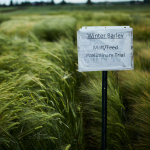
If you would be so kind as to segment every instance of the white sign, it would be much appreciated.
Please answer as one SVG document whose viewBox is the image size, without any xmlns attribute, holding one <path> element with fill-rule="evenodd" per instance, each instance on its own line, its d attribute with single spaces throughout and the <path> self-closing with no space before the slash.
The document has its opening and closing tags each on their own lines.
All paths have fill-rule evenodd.
<svg viewBox="0 0 150 150">
<path fill-rule="evenodd" d="M 79 72 L 92 71 L 99 71 L 118 70 L 133 70 L 134 66 L 133 57 L 133 29 L 128 26 L 118 26 L 110 27 L 112 26 L 107 26 L 105 27 L 82 27 L 82 29 L 78 30 L 77 33 L 78 56 L 78 68 Z"/>
</svg>

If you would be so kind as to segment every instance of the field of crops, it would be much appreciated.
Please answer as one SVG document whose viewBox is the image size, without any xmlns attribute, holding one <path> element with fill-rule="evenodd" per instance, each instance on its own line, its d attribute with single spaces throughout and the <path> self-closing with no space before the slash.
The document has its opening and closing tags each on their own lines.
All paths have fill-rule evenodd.
<svg viewBox="0 0 150 150">
<path fill-rule="evenodd" d="M 78 69 L 76 31 L 83 26 L 120 26 L 128 25 L 132 27 L 134 32 L 134 61 L 135 67 L 133 71 L 108 71 L 108 117 L 107 150 L 150 150 L 150 15 L 149 6 L 143 5 L 138 5 L 134 6 L 130 5 L 124 6 L 116 5 L 97 5 L 87 6 L 83 5 L 79 6 L 75 5 L 61 6 L 53 6 L 29 7 L 22 10 L 13 7 L 5 8 L 0 8 L 0 150 L 101 150 L 101 116 L 102 104 L 101 106 L 102 95 L 101 91 L 102 87 L 102 72 L 89 72 L 79 73 Z"/>
</svg>

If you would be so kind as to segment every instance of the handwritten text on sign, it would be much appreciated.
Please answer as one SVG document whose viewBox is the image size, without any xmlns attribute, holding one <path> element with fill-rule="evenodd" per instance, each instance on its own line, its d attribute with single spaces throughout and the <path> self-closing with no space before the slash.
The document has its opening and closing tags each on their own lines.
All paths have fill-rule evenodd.
<svg viewBox="0 0 150 150">
<path fill-rule="evenodd" d="M 93 71 L 120 70 L 132 70 L 133 68 L 133 32 L 132 28 L 129 27 L 125 28 L 124 27 L 117 29 L 116 27 L 112 27 L 112 30 L 109 26 L 108 30 L 107 27 L 103 29 L 104 28 L 99 27 L 99 28 L 94 27 L 90 27 L 86 29 L 84 28 L 80 29 L 77 33 L 78 49 L 78 61 L 79 71 Z"/>
</svg>

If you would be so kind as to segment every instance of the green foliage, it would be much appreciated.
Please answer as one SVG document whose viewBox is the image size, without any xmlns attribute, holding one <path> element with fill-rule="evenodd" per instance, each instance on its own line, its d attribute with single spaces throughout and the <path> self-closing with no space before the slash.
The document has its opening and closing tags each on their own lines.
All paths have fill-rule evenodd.
<svg viewBox="0 0 150 150">
<path fill-rule="evenodd" d="M 132 143 L 133 148 L 141 150 L 142 149 L 148 150 L 149 148 L 149 137 L 150 133 L 149 128 L 149 116 L 150 110 L 149 106 L 150 101 L 149 97 L 150 89 L 150 85 L 149 81 L 150 79 L 150 75 L 148 72 L 140 71 L 126 71 L 126 73 L 121 73 L 120 75 L 121 85 L 123 89 L 124 93 L 124 98 L 127 104 L 128 110 L 128 116 L 129 120 L 131 120 L 127 125 L 127 127 L 130 132 L 130 136 Z"/>
<path fill-rule="evenodd" d="M 29 7 L 23 10 L 13 11 L 8 11 L 7 14 L 0 15 L 0 96 L 0 150 L 11 149 L 15 150 L 26 149 L 33 149 L 45 150 L 49 149 L 56 150 L 80 150 L 91 149 L 99 150 L 101 145 L 101 87 L 101 73 L 97 72 L 83 73 L 76 72 L 77 63 L 76 36 L 76 31 L 83 26 L 112 26 L 129 25 L 133 27 L 134 39 L 134 55 L 135 71 L 131 71 L 109 72 L 108 83 L 108 136 L 107 141 L 109 150 L 127 150 L 132 149 L 143 150 L 148 150 L 150 146 L 149 144 L 150 134 L 149 126 L 150 122 L 149 117 L 149 100 L 150 86 L 149 82 L 150 78 L 149 70 L 150 58 L 149 52 L 150 28 L 149 30 L 150 19 L 149 6 L 144 5 L 136 6 L 132 5 L 128 6 L 114 5 L 116 6 L 102 4 L 100 5 L 69 5 L 65 6 L 62 5 L 38 7 Z M 13 8 L 9 7 L 7 8 L 0 8 L 0 11 L 10 10 Z"/>
<path fill-rule="evenodd" d="M 17 35 L 18 36 L 22 37 L 26 37 L 31 31 L 35 23 L 35 20 L 30 20 L 29 18 L 25 18 L 17 19 L 18 18 L 5 22 L 4 21 L 1 25 L 0 32 L 6 35 L 11 36 Z M 37 19 L 36 21 L 38 21 Z"/>
<path fill-rule="evenodd" d="M 5 36 L 0 36 L 1 40 L 0 44 L 1 50 L 1 59 L 0 63 L 1 69 L 0 76 L 1 74 L 0 98 L 1 130 L 0 128 L 1 136 L 1 149 L 8 147 L 15 150 L 22 149 L 58 149 L 63 148 L 66 144 L 70 144 L 64 149 L 68 149 L 71 147 L 78 149 L 79 143 L 82 143 L 82 114 L 80 111 L 80 106 L 75 96 L 75 88 L 76 82 L 74 74 L 74 62 L 76 59 L 73 43 L 68 40 L 62 40 L 57 43 L 40 43 L 36 37 L 31 34 L 28 38 L 22 39 L 15 37 L 9 38 Z"/>
<path fill-rule="evenodd" d="M 139 68 L 140 66 L 140 69 L 150 71 L 149 65 L 150 63 L 150 54 L 149 41 L 146 45 L 145 43 L 140 45 L 144 45 L 145 46 L 141 48 L 143 49 L 139 51 L 138 50 L 136 58 L 137 64 L 140 64 L 136 67 Z"/>
<path fill-rule="evenodd" d="M 89 5 L 93 4 L 92 3 L 91 0 L 88 0 L 87 3 Z"/>
<path fill-rule="evenodd" d="M 125 14 L 123 13 L 121 14 L 117 13 L 119 14 L 116 13 L 115 15 L 111 15 L 111 18 L 110 16 L 111 21 L 116 23 L 116 24 L 120 26 L 120 25 L 123 26 L 130 25 L 132 23 L 132 19 L 131 19 L 130 15 Z"/>
<path fill-rule="evenodd" d="M 136 40 L 143 41 L 149 41 L 150 39 L 150 27 L 148 26 L 141 26 L 143 27 L 139 26 L 134 26 L 135 31 L 134 32 L 134 37 Z"/>
<path fill-rule="evenodd" d="M 149 93 L 145 91 L 145 93 L 141 96 L 136 98 L 135 104 L 133 106 L 133 110 L 132 121 L 129 127 L 131 131 L 132 135 L 133 135 L 137 138 L 136 139 L 132 139 L 133 144 L 134 142 L 134 147 L 138 150 L 145 149 L 143 150 L 148 150 L 150 145 L 149 138 L 150 140 L 150 133 L 149 128 L 150 130 L 150 123 L 149 125 L 150 119 L 150 95 Z"/>
<path fill-rule="evenodd" d="M 125 92 L 125 96 L 130 99 L 135 100 L 134 97 L 135 96 L 137 97 L 142 95 L 145 91 L 150 92 L 150 88 L 149 87 L 150 85 L 148 81 L 149 81 L 150 77 L 148 72 L 140 71 L 136 70 L 138 71 L 127 71 L 123 73 L 122 71 L 120 74 L 119 73 L 121 85 Z"/>
<path fill-rule="evenodd" d="M 11 20 L 10 19 L 10 17 L 3 15 L 0 14 L 0 24 L 5 21 Z"/>
<path fill-rule="evenodd" d="M 62 37 L 65 37 L 72 36 L 70 37 L 75 38 L 75 20 L 74 18 L 60 17 L 59 18 L 57 17 L 58 18 L 46 19 L 44 20 L 38 24 L 35 25 L 33 29 L 34 34 L 38 37 L 38 38 L 43 39 L 50 41 L 58 40 L 58 39 Z"/>
<path fill-rule="evenodd" d="M 84 96 L 84 108 L 83 106 L 86 122 L 91 122 L 90 124 L 86 125 L 85 124 L 86 128 L 87 135 L 86 133 L 88 147 L 92 149 L 101 149 L 101 127 L 102 119 L 101 121 L 102 111 L 102 81 L 101 79 L 102 77 L 100 73 L 92 73 L 93 78 L 89 79 L 89 76 L 86 85 L 82 85 L 81 90 Z M 108 82 L 108 90 L 107 88 L 108 94 L 108 109 L 107 134 L 107 141 L 108 149 L 114 150 L 118 149 L 122 150 L 123 149 L 129 149 L 130 142 L 127 134 L 124 122 L 126 121 L 125 109 L 123 105 L 123 103 L 119 95 L 119 88 L 116 86 L 115 81 L 113 78 L 113 76 L 112 72 L 109 73 Z"/>
</svg>

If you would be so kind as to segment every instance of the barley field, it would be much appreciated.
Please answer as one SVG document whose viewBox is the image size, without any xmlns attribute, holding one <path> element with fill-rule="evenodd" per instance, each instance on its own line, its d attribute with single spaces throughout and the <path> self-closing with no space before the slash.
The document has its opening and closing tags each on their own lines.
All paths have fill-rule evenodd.
<svg viewBox="0 0 150 150">
<path fill-rule="evenodd" d="M 14 7 L 0 8 L 0 150 L 101 150 L 101 140 L 102 80 L 102 72 L 90 72 L 78 73 L 77 30 L 83 26 L 123 26 L 128 25 L 133 28 L 134 36 L 134 62 L 135 66 L 133 71 L 108 71 L 108 105 L 107 150 L 150 150 L 150 9 L 150 5 L 106 5 L 105 4 L 88 6 L 84 5 L 50 6 L 26 7 L 22 9 Z"/>
</svg>

